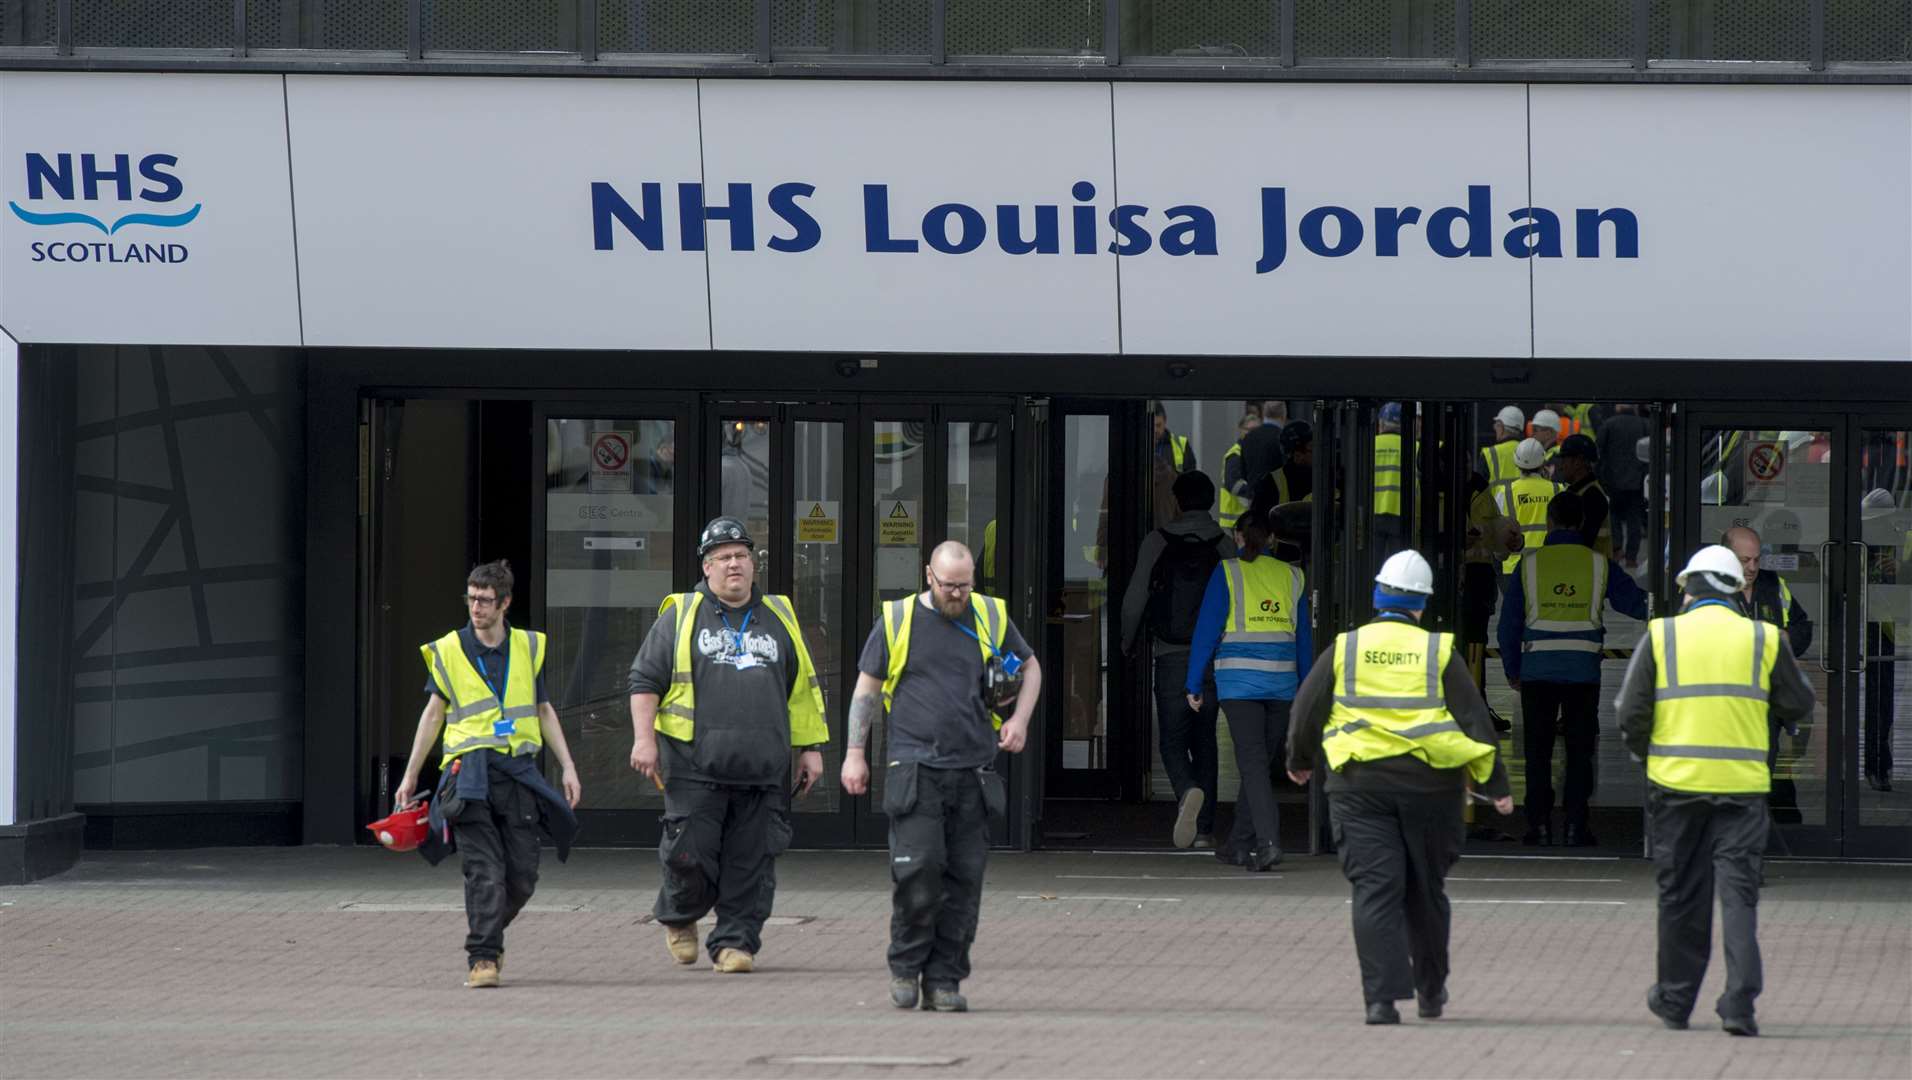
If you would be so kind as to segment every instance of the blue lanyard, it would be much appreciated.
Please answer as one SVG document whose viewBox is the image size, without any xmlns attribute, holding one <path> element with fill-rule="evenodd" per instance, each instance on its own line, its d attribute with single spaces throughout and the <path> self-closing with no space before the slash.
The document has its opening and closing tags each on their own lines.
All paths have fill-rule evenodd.
<svg viewBox="0 0 1912 1080">
<path fill-rule="evenodd" d="M 744 635 L 754 614 L 754 605 L 747 609 L 743 618 L 741 626 L 732 632 L 723 604 L 718 603 L 718 610 L 720 618 L 727 632 L 731 632 L 735 635 L 739 650 L 743 649 Z"/>
<path fill-rule="evenodd" d="M 1004 654 L 995 644 L 982 641 L 978 632 L 969 625 L 958 622 L 945 615 L 938 609 L 937 614 L 942 617 L 957 629 L 978 642 L 979 646 L 988 649 L 991 656 L 997 659 L 1002 659 Z M 973 621 L 975 615 L 973 608 L 970 613 Z"/>
<path fill-rule="evenodd" d="M 488 664 L 482 653 L 474 649 L 474 654 L 481 677 L 500 703 L 501 709 L 505 692 L 505 688 L 508 684 L 508 675 L 510 659 L 510 632 L 507 626 L 505 641 L 501 649 L 503 655 L 499 680 L 496 684 L 492 682 Z M 473 641 L 478 644 L 474 630 Z"/>
</svg>

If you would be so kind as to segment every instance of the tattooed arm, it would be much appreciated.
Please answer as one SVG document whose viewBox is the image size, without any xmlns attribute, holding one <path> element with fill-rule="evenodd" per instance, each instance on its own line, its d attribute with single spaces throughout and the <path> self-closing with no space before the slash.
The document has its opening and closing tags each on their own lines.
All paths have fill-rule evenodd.
<svg viewBox="0 0 1912 1080">
<path fill-rule="evenodd" d="M 869 766 L 865 755 L 874 727 L 882 717 L 882 680 L 876 676 L 860 672 L 848 714 L 848 744 L 841 777 L 844 790 L 854 796 L 867 792 L 869 778 Z"/>
</svg>

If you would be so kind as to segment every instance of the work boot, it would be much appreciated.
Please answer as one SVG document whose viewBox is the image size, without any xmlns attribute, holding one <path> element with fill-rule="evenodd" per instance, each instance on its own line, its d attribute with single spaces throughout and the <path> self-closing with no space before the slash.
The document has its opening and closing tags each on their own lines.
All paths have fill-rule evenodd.
<svg viewBox="0 0 1912 1080">
<path fill-rule="evenodd" d="M 1395 1005 L 1389 1001 L 1367 1003 L 1365 1021 L 1366 1025 L 1391 1025 L 1400 1023 L 1400 1015 Z"/>
<path fill-rule="evenodd" d="M 1564 845 L 1571 847 L 1596 847 L 1600 844 L 1597 839 L 1585 825 L 1570 824 L 1565 827 Z"/>
<path fill-rule="evenodd" d="M 1271 841 L 1258 845 L 1246 859 L 1243 864 L 1249 873 L 1263 872 L 1271 869 L 1281 862 L 1283 853 L 1277 844 Z"/>
<path fill-rule="evenodd" d="M 478 959 L 470 965 L 465 983 L 466 988 L 494 988 L 500 986 L 500 964 L 494 959 Z"/>
<path fill-rule="evenodd" d="M 713 965 L 713 971 L 720 973 L 751 973 L 754 969 L 754 959 L 752 954 L 743 950 L 732 948 L 722 948 L 719 952 Z"/>
<path fill-rule="evenodd" d="M 1212 850 L 1216 848 L 1216 841 L 1213 833 L 1202 833 L 1195 836 L 1191 846 L 1196 850 Z"/>
<path fill-rule="evenodd" d="M 966 998 L 953 987 L 929 988 L 925 986 L 920 1008 L 924 1011 L 966 1012 L 968 1008 Z"/>
<path fill-rule="evenodd" d="M 1529 828 L 1522 838 L 1522 844 L 1529 846 L 1552 846 L 1552 836 L 1550 826 L 1544 824 Z"/>
<path fill-rule="evenodd" d="M 894 1007 L 907 1010 L 916 1008 L 919 1000 L 919 980 L 915 977 L 901 977 L 893 976 L 890 981 L 890 999 Z"/>
<path fill-rule="evenodd" d="M 1722 1017 L 1721 1024 L 1723 1030 L 1727 1033 L 1734 1036 L 1756 1037 L 1759 1033 L 1755 1019 L 1751 1014 L 1741 1017 Z"/>
<path fill-rule="evenodd" d="M 1443 1014 L 1444 1006 L 1448 1000 L 1448 992 L 1443 988 L 1436 995 L 1430 996 L 1417 993 L 1417 1013 L 1420 1018 L 1427 1019 L 1440 1018 Z"/>
<path fill-rule="evenodd" d="M 1172 845 L 1179 849 L 1188 849 L 1196 837 L 1198 816 L 1204 805 L 1205 795 L 1200 787 L 1190 787 L 1181 797 L 1172 833 Z"/>
<path fill-rule="evenodd" d="M 698 932 L 694 923 L 680 926 L 665 925 L 667 947 L 672 958 L 680 965 L 689 965 L 696 962 L 699 952 Z"/>
<path fill-rule="evenodd" d="M 1649 989 L 1647 997 L 1647 1006 L 1650 1012 L 1661 1019 L 1664 1026 L 1670 1030 L 1687 1030 L 1689 1021 L 1686 1016 L 1677 1012 L 1665 1001 L 1657 985 Z"/>
<path fill-rule="evenodd" d="M 1218 861 L 1229 866 L 1240 866 L 1245 865 L 1244 853 L 1230 843 L 1226 842 L 1216 848 L 1214 854 Z"/>
</svg>

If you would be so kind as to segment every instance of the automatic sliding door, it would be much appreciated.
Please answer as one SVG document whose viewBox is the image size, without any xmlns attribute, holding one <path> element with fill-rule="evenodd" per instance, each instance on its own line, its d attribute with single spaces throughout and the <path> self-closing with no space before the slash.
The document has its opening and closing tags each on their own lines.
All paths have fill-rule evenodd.
<svg viewBox="0 0 1912 1080">
<path fill-rule="evenodd" d="M 1853 658 L 1849 668 L 1857 721 L 1846 726 L 1855 743 L 1855 767 L 1842 772 L 1851 789 L 1845 805 L 1853 825 L 1844 854 L 1904 857 L 1912 852 L 1912 786 L 1897 767 L 1912 756 L 1912 736 L 1900 722 L 1912 708 L 1912 469 L 1908 465 L 1908 448 L 1912 441 L 1912 418 L 1861 422 L 1855 426 L 1855 451 L 1844 456 L 1854 520 L 1849 545 L 1853 562 L 1852 587 L 1857 596 Z"/>
</svg>

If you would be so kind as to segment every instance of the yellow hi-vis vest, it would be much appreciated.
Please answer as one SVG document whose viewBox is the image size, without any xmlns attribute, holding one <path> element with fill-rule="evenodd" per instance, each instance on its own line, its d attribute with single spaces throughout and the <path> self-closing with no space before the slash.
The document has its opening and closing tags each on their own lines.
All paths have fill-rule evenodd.
<svg viewBox="0 0 1912 1080">
<path fill-rule="evenodd" d="M 1215 671 L 1250 670 L 1273 674 L 1295 674 L 1299 671 L 1292 650 L 1296 640 L 1296 617 L 1305 581 L 1303 572 L 1283 560 L 1264 554 L 1251 561 L 1231 557 L 1220 563 L 1229 602 L 1214 666 Z M 1261 650 L 1265 656 L 1243 655 L 1227 646 L 1277 646 L 1286 644 L 1289 650 L 1279 650 L 1285 659 L 1274 658 L 1274 650 Z"/>
<path fill-rule="evenodd" d="M 1525 610 L 1523 652 L 1556 651 L 1601 652 L 1604 600 L 1610 563 L 1608 559 L 1582 544 L 1555 543 L 1522 552 L 1519 563 Z"/>
<path fill-rule="evenodd" d="M 1708 603 L 1675 616 L 1649 621 L 1648 634 L 1656 669 L 1654 712 L 1646 766 L 1647 779 L 1665 788 L 1693 793 L 1754 794 L 1770 792 L 1768 697 L 1783 635 L 1775 626 L 1743 616 L 1725 604 Z"/>
<path fill-rule="evenodd" d="M 1504 515 L 1512 517 L 1520 528 L 1524 541 L 1524 550 L 1536 550 L 1544 545 L 1547 532 L 1547 508 L 1559 487 L 1552 481 L 1536 474 L 1523 474 L 1509 485 L 1496 491 L 1496 503 Z M 1513 553 L 1502 562 L 1502 573 L 1511 573 L 1519 563 L 1520 553 Z"/>
<path fill-rule="evenodd" d="M 1271 475 L 1277 492 L 1276 504 L 1283 504 L 1295 501 L 1292 497 L 1288 476 L 1285 464 L 1272 471 Z M 1312 502 L 1312 491 L 1300 501 Z"/>
<path fill-rule="evenodd" d="M 1582 485 L 1565 489 L 1583 495 L 1590 491 L 1598 491 L 1608 502 L 1609 511 L 1602 521 L 1593 543 L 1588 546 L 1605 558 L 1612 558 L 1612 520 L 1611 501 L 1598 479 L 1590 478 Z"/>
<path fill-rule="evenodd" d="M 1222 474 L 1224 481 L 1218 492 L 1218 507 L 1220 523 L 1223 529 L 1234 529 L 1239 518 L 1249 508 L 1246 501 L 1228 489 L 1225 479 L 1227 472 L 1227 462 L 1229 458 L 1240 458 L 1242 453 L 1240 444 L 1238 442 L 1232 445 L 1224 455 Z"/>
<path fill-rule="evenodd" d="M 1411 754 L 1436 770 L 1465 767 L 1475 783 L 1484 783 L 1492 773 L 1496 748 L 1468 737 L 1446 707 L 1441 685 L 1442 674 L 1453 653 L 1453 635 L 1428 632 L 1410 624 L 1384 618 L 1338 636 L 1333 649 L 1334 699 L 1321 742 L 1330 768 L 1339 772 L 1348 761 L 1374 761 Z"/>
<path fill-rule="evenodd" d="M 659 607 L 660 620 L 676 610 L 676 622 L 671 685 L 662 700 L 655 721 L 656 732 L 687 743 L 693 739 L 696 706 L 691 653 L 695 630 L 695 613 L 705 596 L 700 592 L 668 595 Z M 830 741 L 823 715 L 824 701 L 816 671 L 788 597 L 768 593 L 758 599 L 784 627 L 792 643 L 798 663 L 797 675 L 787 701 L 791 746 L 809 746 Z"/>
<path fill-rule="evenodd" d="M 1401 511 L 1402 471 L 1401 435 L 1392 431 L 1374 435 L 1374 513 L 1379 514 L 1399 515 Z"/>
<path fill-rule="evenodd" d="M 1486 466 L 1486 473 L 1490 488 L 1498 496 L 1500 490 L 1510 485 L 1521 475 L 1514 461 L 1514 455 L 1519 441 L 1515 439 L 1500 442 L 1481 448 L 1481 454 Z"/>
<path fill-rule="evenodd" d="M 467 656 L 456 630 L 420 647 L 435 687 L 449 704 L 442 745 L 441 768 L 457 757 L 476 749 L 491 749 L 513 756 L 536 754 L 542 746 L 536 679 L 544 663 L 546 635 L 510 627 L 503 703 Z"/>
<path fill-rule="evenodd" d="M 1184 471 L 1185 456 L 1188 445 L 1188 437 L 1170 434 L 1170 444 L 1173 469 L 1177 472 Z"/>
<path fill-rule="evenodd" d="M 886 715 L 892 704 L 894 692 L 906 669 L 911 631 L 918 608 L 922 607 L 920 593 L 883 603 L 881 613 L 888 657 L 888 666 L 882 688 L 883 702 Z M 971 592 L 971 609 L 979 630 L 977 641 L 985 664 L 1001 652 L 1009 621 L 1005 602 L 1001 599 Z M 1006 718 L 998 714 L 991 713 L 993 727 L 1000 729 Z"/>
</svg>

